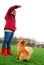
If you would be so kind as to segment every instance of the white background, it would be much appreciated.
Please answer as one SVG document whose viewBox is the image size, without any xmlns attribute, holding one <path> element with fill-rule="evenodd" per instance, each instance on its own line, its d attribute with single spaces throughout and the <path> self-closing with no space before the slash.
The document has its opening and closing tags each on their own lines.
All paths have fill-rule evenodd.
<svg viewBox="0 0 44 65">
<path fill-rule="evenodd" d="M 5 21 L 4 17 L 9 7 L 17 4 L 17 5 L 21 5 L 22 7 L 22 8 L 15 10 L 17 11 L 16 16 L 16 23 L 17 29 L 14 35 L 15 36 L 19 37 L 20 36 L 29 38 L 33 38 L 37 40 L 38 41 L 42 42 L 43 41 L 44 43 L 44 0 L 0 0 L 0 37 L 4 37 L 4 29 Z"/>
</svg>

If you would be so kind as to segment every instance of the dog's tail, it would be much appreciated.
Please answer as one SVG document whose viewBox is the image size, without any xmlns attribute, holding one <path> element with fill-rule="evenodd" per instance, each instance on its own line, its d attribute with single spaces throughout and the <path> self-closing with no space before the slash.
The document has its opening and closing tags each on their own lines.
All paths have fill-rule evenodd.
<svg viewBox="0 0 44 65">
<path fill-rule="evenodd" d="M 28 47 L 26 46 L 25 48 L 28 53 L 32 55 L 33 51 L 32 47 Z"/>
</svg>

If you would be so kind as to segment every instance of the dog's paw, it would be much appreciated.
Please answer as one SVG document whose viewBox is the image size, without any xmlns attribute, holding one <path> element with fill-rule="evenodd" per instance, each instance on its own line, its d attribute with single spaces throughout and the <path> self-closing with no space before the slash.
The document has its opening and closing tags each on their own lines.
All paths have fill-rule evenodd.
<svg viewBox="0 0 44 65">
<path fill-rule="evenodd" d="M 19 60 L 18 56 L 17 59 L 18 60 Z"/>
</svg>

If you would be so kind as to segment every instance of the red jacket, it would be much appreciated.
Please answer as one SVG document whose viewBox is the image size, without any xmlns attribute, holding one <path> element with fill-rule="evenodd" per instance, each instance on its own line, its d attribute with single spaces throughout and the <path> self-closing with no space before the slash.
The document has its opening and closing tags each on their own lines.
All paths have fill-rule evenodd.
<svg viewBox="0 0 44 65">
<path fill-rule="evenodd" d="M 7 12 L 5 17 L 6 23 L 4 29 L 8 29 L 13 31 L 13 33 L 16 29 L 16 23 L 15 16 L 14 16 L 10 13 L 15 9 L 19 8 L 19 6 L 17 5 L 10 7 Z"/>
</svg>

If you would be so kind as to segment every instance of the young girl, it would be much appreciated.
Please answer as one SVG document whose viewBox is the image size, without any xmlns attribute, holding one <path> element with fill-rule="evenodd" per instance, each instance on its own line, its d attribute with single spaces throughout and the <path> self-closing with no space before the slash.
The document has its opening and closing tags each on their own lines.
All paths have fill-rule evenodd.
<svg viewBox="0 0 44 65">
<path fill-rule="evenodd" d="M 5 56 L 9 55 L 13 55 L 13 53 L 11 53 L 10 43 L 11 43 L 14 33 L 16 30 L 16 22 L 15 17 L 16 13 L 15 9 L 22 7 L 20 5 L 16 5 L 11 7 L 10 7 L 7 12 L 5 17 L 6 23 L 4 29 L 4 40 L 2 44 L 2 55 Z M 6 46 L 7 44 L 7 48 Z"/>
</svg>

